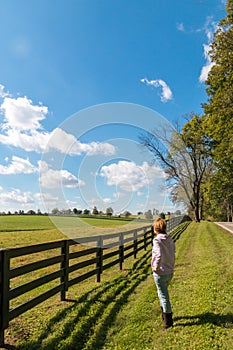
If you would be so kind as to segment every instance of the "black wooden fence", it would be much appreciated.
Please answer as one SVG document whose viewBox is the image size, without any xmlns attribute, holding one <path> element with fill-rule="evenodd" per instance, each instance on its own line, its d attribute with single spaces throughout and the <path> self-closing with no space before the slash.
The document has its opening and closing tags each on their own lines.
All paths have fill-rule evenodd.
<svg viewBox="0 0 233 350">
<path fill-rule="evenodd" d="M 126 232 L 81 238 L 77 241 L 71 240 L 64 240 L 19 248 L 5 249 L 0 249 L 0 346 L 4 344 L 4 330 L 8 328 L 9 322 L 18 316 L 58 293 L 60 293 L 60 300 L 65 301 L 68 288 L 95 275 L 96 281 L 100 282 L 102 272 L 107 269 L 119 263 L 119 269 L 122 269 L 124 260 L 132 256 L 136 259 L 137 253 L 141 250 L 146 250 L 147 246 L 151 245 L 153 237 L 151 226 L 146 226 L 141 228 L 131 230 Z M 178 237 L 179 233 L 185 229 L 187 224 L 185 223 L 180 225 L 174 234 L 174 238 Z M 46 258 L 40 259 L 42 251 Z M 22 295 L 24 295 L 24 301 L 19 300 Z M 179 224 L 183 220 L 178 220 Z M 25 298 L 25 293 L 29 296 Z"/>
</svg>

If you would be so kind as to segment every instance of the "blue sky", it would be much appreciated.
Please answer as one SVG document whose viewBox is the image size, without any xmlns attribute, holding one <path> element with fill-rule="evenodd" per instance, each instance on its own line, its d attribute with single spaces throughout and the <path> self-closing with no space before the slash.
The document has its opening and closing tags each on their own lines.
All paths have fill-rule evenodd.
<svg viewBox="0 0 233 350">
<path fill-rule="evenodd" d="M 211 65 L 208 54 L 208 49 L 218 22 L 225 16 L 225 2 L 221 0 L 106 0 L 30 1 L 2 0 L 0 13 L 1 33 L 0 58 L 0 148 L 0 211 L 35 210 L 47 211 L 57 207 L 61 209 L 73 208 L 92 209 L 94 205 L 104 212 L 110 205 L 116 214 L 128 210 L 134 213 L 156 208 L 160 211 L 171 211 L 176 210 L 169 200 L 169 194 L 164 188 L 164 174 L 157 164 L 151 162 L 151 156 L 139 147 L 138 135 L 142 132 L 152 130 L 162 121 L 168 128 L 184 115 L 191 112 L 202 113 L 201 103 L 206 102 L 205 81 Z"/>
</svg>

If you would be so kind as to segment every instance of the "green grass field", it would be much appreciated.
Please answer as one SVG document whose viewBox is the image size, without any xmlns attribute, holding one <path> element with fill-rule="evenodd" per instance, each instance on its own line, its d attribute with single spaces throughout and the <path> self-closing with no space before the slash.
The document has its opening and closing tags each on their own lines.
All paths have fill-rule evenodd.
<svg viewBox="0 0 233 350">
<path fill-rule="evenodd" d="M 77 217 L 64 217 L 32 216 L 28 216 L 7 215 L 3 216 L 0 216 L 0 248 L 10 248 L 24 246 L 65 239 L 95 235 L 125 231 L 135 227 L 145 226 L 149 225 L 149 223 L 137 221 L 127 221 L 118 219 L 116 220 L 107 219 L 84 218 L 80 219 Z"/>
<path fill-rule="evenodd" d="M 181 236 L 177 242 L 177 255 L 175 275 L 170 288 L 170 294 L 173 307 L 174 321 L 174 328 L 163 331 L 160 310 L 155 287 L 150 269 L 150 261 L 151 251 L 141 252 L 137 259 L 129 258 L 124 264 L 124 270 L 120 272 L 117 267 L 104 271 L 101 284 L 91 279 L 72 287 L 67 294 L 69 302 L 59 302 L 59 296 L 55 296 L 17 318 L 12 321 L 6 333 L 6 342 L 15 345 L 17 349 L 68 350 L 96 350 L 100 349 L 107 350 L 181 350 L 204 350 L 210 349 L 229 350 L 233 349 L 233 308 L 232 304 L 233 258 L 233 236 L 210 222 L 203 222 L 199 224 L 191 223 L 188 228 Z"/>
</svg>

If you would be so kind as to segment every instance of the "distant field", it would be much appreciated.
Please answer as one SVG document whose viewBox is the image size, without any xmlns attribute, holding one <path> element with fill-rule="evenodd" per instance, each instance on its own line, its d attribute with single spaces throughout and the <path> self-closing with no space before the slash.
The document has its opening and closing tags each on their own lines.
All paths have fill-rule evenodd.
<svg viewBox="0 0 233 350">
<path fill-rule="evenodd" d="M 20 216 L 14 215 L 2 215 L 4 216 L 0 216 L 0 232 L 8 231 L 12 231 L 35 230 L 41 230 L 54 229 L 55 227 L 53 223 L 48 216 L 42 216 L 34 215 L 28 216 L 18 215 Z"/>
<path fill-rule="evenodd" d="M 77 217 L 64 217 L 32 216 L 27 216 L 7 215 L 5 216 L 0 216 L 0 247 L 7 248 L 30 245 L 57 240 L 69 238 L 76 238 L 86 236 L 126 231 L 136 227 L 140 227 L 149 225 L 149 223 L 137 221 L 114 220 L 106 219 L 84 218 L 80 219 Z"/>
</svg>

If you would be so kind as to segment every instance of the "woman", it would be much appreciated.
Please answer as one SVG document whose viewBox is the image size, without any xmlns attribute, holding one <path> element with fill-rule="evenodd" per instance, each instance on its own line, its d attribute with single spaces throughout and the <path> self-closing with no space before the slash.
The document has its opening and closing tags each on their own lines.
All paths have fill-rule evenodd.
<svg viewBox="0 0 233 350">
<path fill-rule="evenodd" d="M 173 326 L 172 310 L 171 307 L 168 290 L 168 286 L 172 279 L 174 271 L 175 257 L 175 245 L 173 240 L 171 236 L 166 233 L 166 221 L 160 218 L 154 222 L 153 227 L 154 232 L 156 236 L 153 240 L 152 256 L 151 265 L 153 273 L 154 280 L 156 285 L 161 308 L 164 325 L 165 329 Z"/>
</svg>

